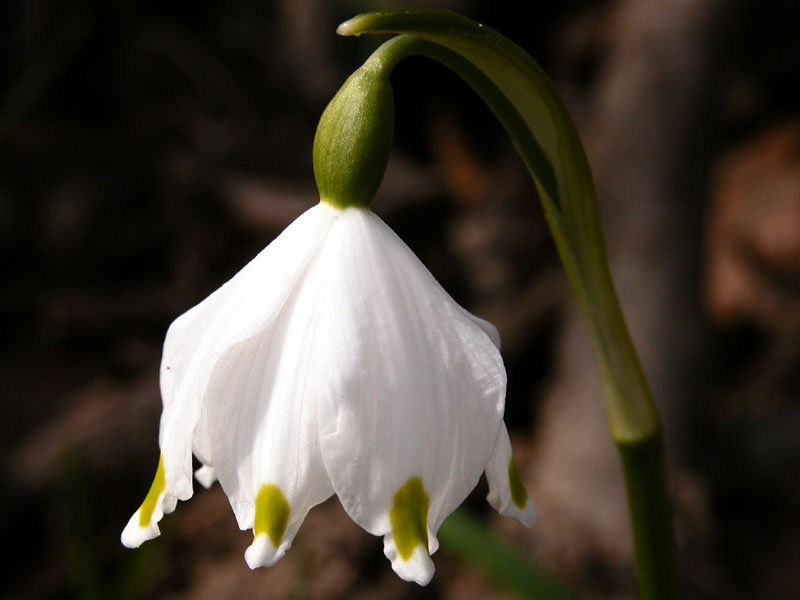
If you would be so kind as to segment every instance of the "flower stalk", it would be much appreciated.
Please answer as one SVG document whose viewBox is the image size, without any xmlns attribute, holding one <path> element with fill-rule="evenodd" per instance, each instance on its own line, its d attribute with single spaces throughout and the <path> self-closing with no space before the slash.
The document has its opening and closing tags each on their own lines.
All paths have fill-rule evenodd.
<svg viewBox="0 0 800 600">
<path fill-rule="evenodd" d="M 338 26 L 338 34 L 390 33 L 401 34 L 382 45 L 367 62 L 379 66 L 386 74 L 405 56 L 422 55 L 437 60 L 456 73 L 479 94 L 505 128 L 534 179 L 550 230 L 569 280 L 586 319 L 601 379 L 611 435 L 619 450 L 627 488 L 640 593 L 644 599 L 670 599 L 679 597 L 678 557 L 667 486 L 661 422 L 626 325 L 610 273 L 591 172 L 578 133 L 564 105 L 547 76 L 526 52 L 497 32 L 451 12 L 427 9 L 401 9 L 362 14 Z"/>
</svg>

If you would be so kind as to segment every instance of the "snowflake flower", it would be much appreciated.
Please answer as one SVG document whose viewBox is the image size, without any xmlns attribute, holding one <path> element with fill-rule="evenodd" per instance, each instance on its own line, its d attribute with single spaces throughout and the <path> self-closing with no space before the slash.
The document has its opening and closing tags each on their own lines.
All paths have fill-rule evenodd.
<svg viewBox="0 0 800 600">
<path fill-rule="evenodd" d="M 159 436 L 161 458 L 151 490 L 122 533 L 122 543 L 132 548 L 159 535 L 158 520 L 192 495 L 192 453 L 203 465 L 194 476 L 207 488 L 218 478 L 242 529 L 252 529 L 255 539 L 244 555 L 250 568 L 272 565 L 285 554 L 310 508 L 336 494 L 350 517 L 371 534 L 384 537 L 384 552 L 401 578 L 426 585 L 434 571 L 430 556 L 438 547 L 436 533 L 443 520 L 466 498 L 484 470 L 489 484 L 488 501 L 501 512 L 531 526 L 538 517 L 516 472 L 503 416 L 507 380 L 495 327 L 467 312 L 448 295 L 406 245 L 368 207 L 339 207 L 322 202 L 304 213 L 233 278 L 171 325 L 165 340 L 160 378 L 163 407 Z"/>
</svg>

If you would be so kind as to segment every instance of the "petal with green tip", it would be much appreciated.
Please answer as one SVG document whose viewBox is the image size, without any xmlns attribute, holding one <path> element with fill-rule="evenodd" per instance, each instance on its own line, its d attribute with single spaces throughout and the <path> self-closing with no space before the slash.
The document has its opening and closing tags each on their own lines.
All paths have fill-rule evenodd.
<svg viewBox="0 0 800 600">
<path fill-rule="evenodd" d="M 485 473 L 489 487 L 487 500 L 501 515 L 513 517 L 529 528 L 538 521 L 538 514 L 520 478 L 514 461 L 509 437 L 505 425 L 502 425 L 492 457 L 486 467 Z"/>
<path fill-rule="evenodd" d="M 364 209 L 348 208 L 332 227 L 325 248 L 336 249 L 323 254 L 323 269 L 328 279 L 313 346 L 316 368 L 314 375 L 320 444 L 325 465 L 333 486 L 348 514 L 371 534 L 385 536 L 385 550 L 399 576 L 421 583 L 433 574 L 429 556 L 439 546 L 435 534 L 445 517 L 459 505 L 476 484 L 491 455 L 501 423 L 507 374 L 492 335 L 445 292 L 410 250 L 377 216 Z M 413 556 L 405 561 L 410 537 L 393 528 L 391 512 L 399 491 L 416 478 L 428 498 L 426 544 L 413 543 Z"/>
</svg>

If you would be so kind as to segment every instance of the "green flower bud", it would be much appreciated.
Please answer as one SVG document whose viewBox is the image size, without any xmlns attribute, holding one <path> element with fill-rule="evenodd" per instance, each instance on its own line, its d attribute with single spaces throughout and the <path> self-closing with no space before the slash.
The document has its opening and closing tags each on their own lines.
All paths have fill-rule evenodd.
<svg viewBox="0 0 800 600">
<path fill-rule="evenodd" d="M 349 77 L 325 109 L 319 123 L 313 144 L 313 165 L 315 177 L 321 200 L 340 208 L 351 206 L 368 207 L 382 180 L 388 160 L 392 141 L 394 116 L 393 92 L 388 77 L 390 69 L 386 69 L 380 60 L 369 60 Z"/>
</svg>

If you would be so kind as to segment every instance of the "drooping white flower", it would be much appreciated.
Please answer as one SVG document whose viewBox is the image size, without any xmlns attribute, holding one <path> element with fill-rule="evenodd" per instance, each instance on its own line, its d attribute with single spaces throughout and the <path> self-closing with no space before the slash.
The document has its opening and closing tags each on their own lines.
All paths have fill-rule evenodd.
<svg viewBox="0 0 800 600">
<path fill-rule="evenodd" d="M 122 543 L 131 548 L 159 535 L 158 520 L 192 495 L 192 453 L 203 465 L 194 476 L 207 488 L 218 478 L 242 529 L 253 529 L 254 540 L 244 556 L 251 568 L 272 565 L 285 554 L 309 509 L 336 493 L 350 517 L 368 532 L 384 537 L 384 552 L 401 578 L 426 585 L 434 571 L 430 555 L 438 548 L 436 533 L 443 520 L 465 499 L 484 470 L 489 484 L 488 500 L 497 510 L 531 526 L 537 514 L 517 475 L 503 420 L 506 379 L 496 328 L 458 306 L 410 250 L 378 217 L 364 207 L 337 208 L 323 202 L 308 210 L 226 284 L 173 322 L 166 336 L 160 378 L 163 407 L 160 429 L 161 458 L 153 487 L 122 533 Z"/>
</svg>

